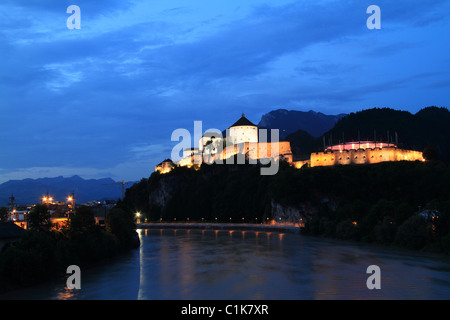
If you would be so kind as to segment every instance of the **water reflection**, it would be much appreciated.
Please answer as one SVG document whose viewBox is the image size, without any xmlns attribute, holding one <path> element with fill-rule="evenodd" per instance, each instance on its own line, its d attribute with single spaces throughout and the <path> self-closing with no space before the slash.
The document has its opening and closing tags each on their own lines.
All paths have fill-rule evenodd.
<svg viewBox="0 0 450 320">
<path fill-rule="evenodd" d="M 450 260 L 444 257 L 424 256 L 417 253 L 408 253 L 358 244 L 313 238 L 287 233 L 236 230 L 158 229 L 138 230 L 142 242 L 139 249 L 106 266 L 82 272 L 82 290 L 70 290 L 64 287 L 66 282 L 20 293 L 18 298 L 33 299 L 251 299 L 450 299 Z M 382 290 L 370 290 L 366 288 L 367 267 L 373 264 L 380 266 Z"/>
</svg>

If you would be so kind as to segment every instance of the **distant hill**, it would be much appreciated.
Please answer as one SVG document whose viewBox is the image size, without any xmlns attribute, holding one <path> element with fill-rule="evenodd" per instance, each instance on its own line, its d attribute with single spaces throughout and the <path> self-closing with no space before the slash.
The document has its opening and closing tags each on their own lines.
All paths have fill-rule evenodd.
<svg viewBox="0 0 450 320">
<path fill-rule="evenodd" d="M 107 199 L 112 199 L 116 200 L 121 198 L 121 185 L 106 185 L 115 182 L 112 178 L 95 179 L 84 179 L 76 175 L 71 177 L 65 178 L 61 176 L 52 178 L 25 179 L 21 180 L 10 180 L 0 185 L 0 206 L 6 206 L 9 202 L 9 197 L 13 194 L 15 198 L 15 202 L 19 204 L 29 204 L 38 203 L 41 197 L 47 193 L 54 197 L 55 201 L 65 201 L 68 195 L 74 192 L 77 203 L 83 203 L 96 200 L 99 201 Z M 131 183 L 125 187 L 130 187 L 133 183 Z"/>
<path fill-rule="evenodd" d="M 279 129 L 280 138 L 284 138 L 288 135 L 300 129 L 315 137 L 321 136 L 324 133 L 331 129 L 336 123 L 340 119 L 345 116 L 345 114 L 333 115 L 327 115 L 320 112 L 310 111 L 305 112 L 292 110 L 278 109 L 263 115 L 257 126 L 261 128 L 274 129 Z"/>
<path fill-rule="evenodd" d="M 395 141 L 397 135 L 399 147 L 422 151 L 429 145 L 433 145 L 437 151 L 439 159 L 448 162 L 450 161 L 450 113 L 447 108 L 427 107 L 414 114 L 407 111 L 403 111 L 386 108 L 375 108 L 349 114 L 341 118 L 335 125 L 322 135 L 316 138 L 311 143 L 311 138 L 308 138 L 303 130 L 289 135 L 284 139 L 291 141 L 291 146 L 294 152 L 301 149 L 305 153 L 323 150 L 324 139 L 326 145 L 333 144 L 337 144 L 343 141 L 357 141 L 359 137 L 362 140 Z"/>
</svg>

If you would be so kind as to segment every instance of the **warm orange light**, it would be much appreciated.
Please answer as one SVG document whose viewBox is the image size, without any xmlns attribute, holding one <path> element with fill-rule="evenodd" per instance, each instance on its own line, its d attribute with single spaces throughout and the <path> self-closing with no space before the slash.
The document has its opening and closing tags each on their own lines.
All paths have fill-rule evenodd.
<svg viewBox="0 0 450 320">
<path fill-rule="evenodd" d="M 67 201 L 71 202 L 73 199 L 73 198 L 69 196 L 67 199 Z"/>
</svg>

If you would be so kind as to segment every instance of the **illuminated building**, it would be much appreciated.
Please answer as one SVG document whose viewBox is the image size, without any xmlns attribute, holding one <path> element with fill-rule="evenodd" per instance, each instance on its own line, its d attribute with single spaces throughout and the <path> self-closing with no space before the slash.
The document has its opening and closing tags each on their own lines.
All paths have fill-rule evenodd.
<svg viewBox="0 0 450 320">
<path fill-rule="evenodd" d="M 219 130 L 206 132 L 199 140 L 199 148 L 190 148 L 183 150 L 183 158 L 175 164 L 169 158 L 156 166 L 154 170 L 163 173 L 170 172 L 175 166 L 185 166 L 190 167 L 204 163 L 229 163 L 224 161 L 232 157 L 241 155 L 247 160 L 273 159 L 286 161 L 297 168 L 308 167 L 360 164 L 368 164 L 392 161 L 425 161 L 422 152 L 397 148 L 398 144 L 374 141 L 355 141 L 324 147 L 324 151 L 311 153 L 310 158 L 302 161 L 294 161 L 289 141 L 261 142 L 259 128 L 243 116 L 225 131 L 227 135 L 224 140 L 223 135 Z"/>
<path fill-rule="evenodd" d="M 291 163 L 293 159 L 290 142 L 286 141 L 276 142 L 260 142 L 258 127 L 251 122 L 242 113 L 242 117 L 227 129 L 225 140 L 223 134 L 218 130 L 211 130 L 206 132 L 199 140 L 199 148 L 190 148 L 183 150 L 183 158 L 175 164 L 169 159 L 162 162 L 155 167 L 155 171 L 162 173 L 166 173 L 170 171 L 177 165 L 191 167 L 197 164 L 223 161 L 240 154 L 245 160 L 256 161 L 263 159 L 283 159 Z"/>
<path fill-rule="evenodd" d="M 311 167 L 340 165 L 359 164 L 369 164 L 392 161 L 425 161 L 422 152 L 411 150 L 401 149 L 392 143 L 384 143 L 372 141 L 354 141 L 343 144 L 340 144 L 328 147 L 322 152 L 318 152 L 312 153 L 309 160 L 299 161 L 294 162 L 293 164 L 296 168 L 300 168 L 306 165 Z"/>
<path fill-rule="evenodd" d="M 163 161 L 155 167 L 155 171 L 156 171 L 162 174 L 169 172 L 175 167 L 175 164 L 169 159 L 167 159 Z"/>
</svg>

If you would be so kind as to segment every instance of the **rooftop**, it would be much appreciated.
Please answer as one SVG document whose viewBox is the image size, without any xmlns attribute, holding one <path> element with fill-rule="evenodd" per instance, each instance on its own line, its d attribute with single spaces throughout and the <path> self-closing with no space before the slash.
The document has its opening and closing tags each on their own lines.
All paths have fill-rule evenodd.
<svg viewBox="0 0 450 320">
<path fill-rule="evenodd" d="M 25 230 L 12 222 L 0 222 L 0 239 L 16 238 L 21 236 L 21 235 Z"/>
<path fill-rule="evenodd" d="M 231 126 L 229 127 L 244 126 L 255 126 L 256 128 L 256 125 L 254 124 L 245 117 L 245 114 L 242 114 L 242 117 L 236 122 Z"/>
</svg>

